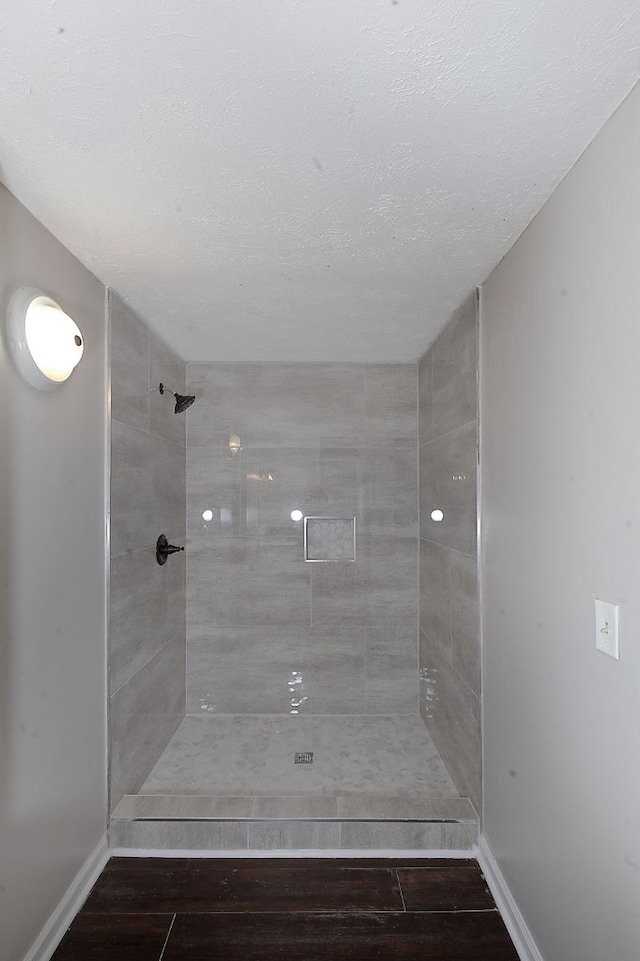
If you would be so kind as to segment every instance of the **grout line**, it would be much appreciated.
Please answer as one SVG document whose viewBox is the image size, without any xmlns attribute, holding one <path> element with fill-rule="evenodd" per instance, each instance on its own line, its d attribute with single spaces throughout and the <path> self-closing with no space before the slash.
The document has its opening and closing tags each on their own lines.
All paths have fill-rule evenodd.
<svg viewBox="0 0 640 961">
<path fill-rule="evenodd" d="M 394 870 L 401 898 L 404 913 L 407 913 L 407 909 L 402 888 L 397 866 Z"/>
<path fill-rule="evenodd" d="M 168 942 L 170 936 L 176 919 L 177 915 L 178 914 L 174 913 L 162 949 L 160 953 L 158 961 L 162 961 Z"/>
</svg>

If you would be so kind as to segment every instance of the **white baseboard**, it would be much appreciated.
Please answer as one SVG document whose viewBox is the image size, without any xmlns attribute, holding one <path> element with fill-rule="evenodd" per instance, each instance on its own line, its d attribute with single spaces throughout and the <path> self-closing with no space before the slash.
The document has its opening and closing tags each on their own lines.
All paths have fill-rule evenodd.
<svg viewBox="0 0 640 961">
<path fill-rule="evenodd" d="M 106 833 L 83 865 L 57 907 L 47 922 L 33 945 L 25 957 L 23 961 L 49 961 L 66 931 L 110 857 Z"/>
<path fill-rule="evenodd" d="M 357 849 L 353 850 L 344 849 L 282 850 L 233 850 L 147 849 L 114 848 L 109 851 L 111 857 L 154 858 L 203 858 L 216 859 L 236 858 L 253 859 L 266 858 L 377 858 L 432 859 L 440 858 L 453 859 L 476 859 L 478 849 L 468 850 L 396 850 L 392 849 L 376 850 Z"/>
<path fill-rule="evenodd" d="M 545 961 L 536 944 L 518 907 L 485 837 L 481 836 L 479 841 L 478 852 L 478 861 L 505 925 L 510 935 L 521 961 Z"/>
</svg>

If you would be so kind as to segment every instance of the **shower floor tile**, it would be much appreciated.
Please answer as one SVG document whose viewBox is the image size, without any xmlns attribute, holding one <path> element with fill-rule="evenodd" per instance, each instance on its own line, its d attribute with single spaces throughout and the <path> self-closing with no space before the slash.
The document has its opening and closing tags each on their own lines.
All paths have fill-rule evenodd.
<svg viewBox="0 0 640 961">
<path fill-rule="evenodd" d="M 455 798 L 458 792 L 419 716 L 318 716 L 295 717 L 264 715 L 217 715 L 185 718 L 140 790 L 141 795 L 194 795 L 244 797 L 342 797 L 352 795 Z M 295 752 L 313 752 L 313 764 L 294 764 Z"/>
</svg>

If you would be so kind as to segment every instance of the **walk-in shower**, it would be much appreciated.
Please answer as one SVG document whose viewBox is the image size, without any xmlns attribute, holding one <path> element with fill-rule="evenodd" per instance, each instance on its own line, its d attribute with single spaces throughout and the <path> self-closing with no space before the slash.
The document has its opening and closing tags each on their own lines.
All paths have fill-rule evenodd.
<svg viewBox="0 0 640 961">
<path fill-rule="evenodd" d="M 122 304 L 112 297 L 113 351 L 111 734 L 112 843 L 123 846 L 222 849 L 469 848 L 477 834 L 479 752 L 475 570 L 475 310 L 471 303 L 452 322 L 420 364 L 184 364 Z M 158 372 L 198 401 L 186 420 L 162 417 L 156 405 L 133 405 L 132 356 L 139 350 L 140 397 Z M 185 549 L 161 567 L 150 561 L 156 524 Z M 187 465 L 168 476 L 154 465 L 168 456 Z M 429 517 L 437 503 L 445 518 L 436 525 Z"/>
</svg>

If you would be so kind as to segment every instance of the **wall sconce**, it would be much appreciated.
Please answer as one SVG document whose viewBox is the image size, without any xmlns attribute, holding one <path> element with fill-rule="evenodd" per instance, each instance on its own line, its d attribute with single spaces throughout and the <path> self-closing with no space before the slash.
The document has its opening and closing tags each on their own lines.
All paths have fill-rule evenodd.
<svg viewBox="0 0 640 961">
<path fill-rule="evenodd" d="M 8 305 L 7 323 L 8 345 L 16 367 L 27 383 L 40 390 L 49 391 L 61 386 L 70 376 L 82 357 L 84 350 L 84 339 L 77 325 L 58 303 L 41 290 L 29 287 L 21 287 L 13 295 Z"/>
</svg>

